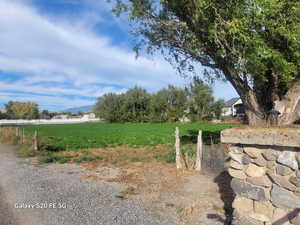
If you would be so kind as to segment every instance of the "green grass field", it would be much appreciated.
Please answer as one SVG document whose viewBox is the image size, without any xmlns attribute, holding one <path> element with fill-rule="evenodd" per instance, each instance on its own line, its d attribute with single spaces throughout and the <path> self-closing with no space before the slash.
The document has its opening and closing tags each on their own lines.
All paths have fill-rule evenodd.
<svg viewBox="0 0 300 225">
<path fill-rule="evenodd" d="M 219 142 L 220 131 L 224 129 L 233 127 L 238 125 L 222 124 L 178 124 L 174 123 L 154 124 L 147 123 L 141 124 L 119 124 L 97 123 L 84 123 L 82 124 L 60 125 L 45 125 L 25 126 L 25 133 L 30 134 L 37 130 L 42 141 L 44 143 L 53 150 L 78 149 L 115 147 L 125 145 L 132 147 L 151 146 L 156 146 L 162 144 L 173 144 L 175 127 L 179 127 L 183 142 L 195 142 L 198 130 L 202 130 L 204 142 L 210 143 L 212 137 L 215 143 Z"/>
</svg>

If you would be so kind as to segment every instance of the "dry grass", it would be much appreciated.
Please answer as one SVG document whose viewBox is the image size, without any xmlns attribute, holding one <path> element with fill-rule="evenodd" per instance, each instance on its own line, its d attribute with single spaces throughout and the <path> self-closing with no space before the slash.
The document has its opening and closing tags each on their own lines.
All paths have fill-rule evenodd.
<svg viewBox="0 0 300 225">
<path fill-rule="evenodd" d="M 138 162 L 151 162 L 158 161 L 161 157 L 169 152 L 172 148 L 171 148 L 167 146 L 145 147 L 135 148 L 124 146 L 120 147 L 100 149 L 92 149 L 86 150 L 92 153 L 93 155 L 98 156 L 102 158 L 102 162 L 115 165 L 118 166 L 122 166 L 133 163 Z"/>
<path fill-rule="evenodd" d="M 83 178 L 92 181 L 100 181 L 121 183 L 125 185 L 124 190 L 114 197 L 125 199 L 130 197 L 137 198 L 153 210 L 163 214 L 167 213 L 171 216 L 177 216 L 190 224 L 197 224 L 200 214 L 203 214 L 209 210 L 214 212 L 219 215 L 224 216 L 223 204 L 219 192 L 218 186 L 214 181 L 214 177 L 212 174 L 205 172 L 200 173 L 195 171 L 183 170 L 177 170 L 174 164 L 170 164 L 155 161 L 151 162 L 138 162 L 127 164 L 122 166 L 110 165 L 108 163 L 100 162 L 83 163 L 82 165 L 90 172 L 95 171 L 95 174 Z M 121 170 L 116 177 L 104 178 L 98 175 L 97 171 L 104 167 L 109 167 Z"/>
<path fill-rule="evenodd" d="M 12 144 L 17 144 L 19 141 L 19 137 L 16 136 L 16 128 L 1 128 L 0 131 L 0 135 L 1 141 L 5 142 L 3 143 Z"/>
</svg>

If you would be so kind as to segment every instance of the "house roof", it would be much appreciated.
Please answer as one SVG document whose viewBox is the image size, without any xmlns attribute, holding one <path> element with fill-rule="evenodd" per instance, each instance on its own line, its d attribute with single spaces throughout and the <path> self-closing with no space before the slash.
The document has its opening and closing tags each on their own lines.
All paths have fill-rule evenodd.
<svg viewBox="0 0 300 225">
<path fill-rule="evenodd" d="M 233 98 L 229 100 L 225 103 L 225 107 L 230 107 L 237 102 L 240 98 Z"/>
</svg>

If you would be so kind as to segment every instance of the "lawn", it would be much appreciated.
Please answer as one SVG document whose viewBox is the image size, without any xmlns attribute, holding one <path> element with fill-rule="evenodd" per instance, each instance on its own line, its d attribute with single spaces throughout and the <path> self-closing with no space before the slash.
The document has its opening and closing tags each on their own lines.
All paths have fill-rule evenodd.
<svg viewBox="0 0 300 225">
<path fill-rule="evenodd" d="M 76 149 L 101 148 L 123 146 L 135 147 L 150 146 L 155 146 L 163 144 L 173 144 L 175 127 L 179 127 L 183 142 L 193 142 L 196 140 L 196 136 L 199 130 L 203 130 L 203 136 L 204 142 L 210 143 L 212 138 L 215 143 L 219 142 L 220 132 L 224 129 L 233 127 L 238 125 L 224 124 L 211 124 L 207 123 L 179 124 L 175 123 L 153 124 L 149 123 L 139 124 L 130 123 L 126 124 L 91 123 L 84 123 L 82 124 L 54 125 L 43 125 L 25 126 L 25 134 L 31 134 L 36 130 L 37 130 L 42 141 L 54 150 Z"/>
</svg>

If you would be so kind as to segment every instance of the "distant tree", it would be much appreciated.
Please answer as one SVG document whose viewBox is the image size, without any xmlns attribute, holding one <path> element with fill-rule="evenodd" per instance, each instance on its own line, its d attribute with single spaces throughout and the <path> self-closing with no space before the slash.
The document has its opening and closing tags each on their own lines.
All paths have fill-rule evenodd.
<svg viewBox="0 0 300 225">
<path fill-rule="evenodd" d="M 213 103 L 211 108 L 215 118 L 217 119 L 221 119 L 222 111 L 225 105 L 225 101 L 223 99 L 219 99 L 221 100 L 218 100 Z"/>
<path fill-rule="evenodd" d="M 55 112 L 49 112 L 50 119 L 51 119 L 60 114 L 61 113 Z"/>
<path fill-rule="evenodd" d="M 140 88 L 136 86 L 136 87 L 133 88 L 127 91 L 123 96 L 124 101 L 122 105 L 123 119 L 124 122 L 148 122 L 150 119 L 150 94 L 144 89 Z"/>
<path fill-rule="evenodd" d="M 167 89 L 163 89 L 152 95 L 151 100 L 150 106 L 151 116 L 151 121 L 154 122 L 164 122 L 168 121 L 168 100 L 169 92 Z"/>
<path fill-rule="evenodd" d="M 168 88 L 163 89 L 158 92 L 152 96 L 151 110 L 152 120 L 156 122 L 167 122 L 167 121 L 171 122 L 178 121 L 184 114 L 184 112 L 187 108 L 187 95 L 184 89 L 169 85 Z"/>
<path fill-rule="evenodd" d="M 213 91 L 211 87 L 205 83 L 200 79 L 198 77 L 194 77 L 193 80 L 186 89 L 186 90 L 188 94 L 189 114 L 193 121 L 201 121 L 208 120 L 212 119 L 213 115 L 213 112 L 212 107 L 214 103 Z"/>
<path fill-rule="evenodd" d="M 38 104 L 31 102 L 14 102 L 10 101 L 5 105 L 7 112 L 8 117 L 11 119 L 29 119 L 27 120 L 33 119 L 37 119 L 39 116 Z"/>
<path fill-rule="evenodd" d="M 0 112 L 0 119 L 8 119 L 8 115 L 5 113 Z"/>
<path fill-rule="evenodd" d="M 167 114 L 169 123 L 170 122 L 177 121 L 183 116 L 184 112 L 187 108 L 185 107 L 187 107 L 186 102 L 187 104 L 187 97 L 186 93 L 184 89 L 173 86 L 169 86 L 167 90 L 168 90 L 167 109 Z"/>
<path fill-rule="evenodd" d="M 13 101 L 10 101 L 6 104 L 5 105 L 6 112 L 8 119 L 17 119 L 13 112 L 12 107 L 14 103 Z"/>
<path fill-rule="evenodd" d="M 42 119 L 51 119 L 51 116 L 49 111 L 47 110 L 42 110 L 39 115 L 39 118 Z"/>
<path fill-rule="evenodd" d="M 181 120 L 179 119 L 188 114 L 193 118 L 193 121 L 200 121 L 209 120 L 216 116 L 219 118 L 222 110 L 223 102 L 221 101 L 214 102 L 213 93 L 212 88 L 199 79 L 195 77 L 188 87 L 185 89 L 170 85 L 166 88 L 162 89 L 156 93 L 150 95 L 146 90 L 138 87 L 134 87 L 123 94 L 116 94 L 112 93 L 106 94 L 99 99 L 94 109 L 94 113 L 99 117 L 104 119 L 109 122 L 175 122 Z"/>
<path fill-rule="evenodd" d="M 119 95 L 114 93 L 108 93 L 98 99 L 98 101 L 95 106 L 93 111 L 97 117 L 102 118 L 109 122 L 121 122 L 123 117 L 122 111 L 121 111 L 124 100 L 123 95 Z"/>
</svg>

